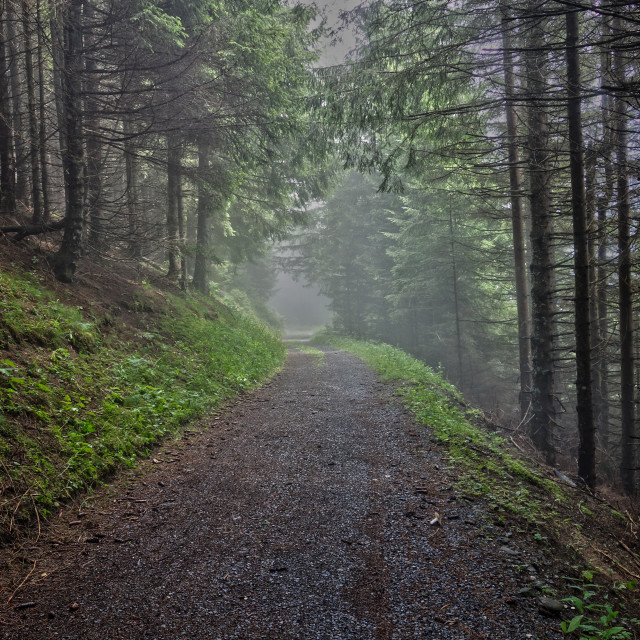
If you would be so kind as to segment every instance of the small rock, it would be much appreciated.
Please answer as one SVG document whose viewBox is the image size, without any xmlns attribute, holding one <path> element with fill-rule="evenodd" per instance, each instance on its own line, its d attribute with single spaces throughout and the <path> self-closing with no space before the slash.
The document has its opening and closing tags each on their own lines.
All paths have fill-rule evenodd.
<svg viewBox="0 0 640 640">
<path fill-rule="evenodd" d="M 564 605 L 559 601 L 553 598 L 546 596 L 541 596 L 538 600 L 538 607 L 540 612 L 546 615 L 550 615 L 555 616 L 564 611 Z"/>
<path fill-rule="evenodd" d="M 71 611 L 75 611 L 79 609 L 80 606 L 76 601 L 69 606 L 69 608 Z"/>
<path fill-rule="evenodd" d="M 505 545 L 502 545 L 499 550 L 504 554 L 512 557 L 516 557 L 520 555 L 520 552 Z"/>
<path fill-rule="evenodd" d="M 285 572 L 289 570 L 288 567 L 282 564 L 274 564 L 269 570 L 270 572 L 275 573 Z"/>
<path fill-rule="evenodd" d="M 533 597 L 537 594 L 537 590 L 532 586 L 527 586 L 529 587 L 524 587 L 518 590 L 518 595 L 522 597 Z"/>
</svg>

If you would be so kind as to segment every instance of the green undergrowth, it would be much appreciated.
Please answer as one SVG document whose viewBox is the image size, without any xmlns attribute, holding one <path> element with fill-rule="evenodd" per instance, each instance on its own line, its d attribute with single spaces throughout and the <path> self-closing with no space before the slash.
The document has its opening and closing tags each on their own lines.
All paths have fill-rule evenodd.
<svg viewBox="0 0 640 640">
<path fill-rule="evenodd" d="M 446 449 L 453 464 L 461 470 L 458 488 L 465 495 L 482 497 L 499 512 L 515 514 L 532 525 L 554 514 L 554 504 L 565 499 L 563 489 L 556 483 L 543 477 L 522 460 L 513 455 L 504 438 L 483 428 L 481 413 L 467 406 L 458 390 L 430 367 L 400 350 L 389 345 L 364 342 L 337 336 L 330 333 L 321 333 L 313 341 L 327 343 L 355 354 L 372 367 L 383 379 L 400 383 L 398 391 L 406 406 L 420 422 L 430 427 L 435 437 Z"/>
<path fill-rule="evenodd" d="M 163 437 L 177 433 L 187 423 L 242 392 L 253 388 L 281 367 L 286 351 L 277 336 L 248 317 L 224 312 L 214 300 L 157 290 L 146 283 L 132 289 L 125 314 L 89 301 L 85 307 L 62 303 L 34 274 L 0 271 L 0 535 L 6 539 L 21 524 L 53 512 L 61 500 L 102 481 L 120 468 L 132 465 Z"/>
</svg>

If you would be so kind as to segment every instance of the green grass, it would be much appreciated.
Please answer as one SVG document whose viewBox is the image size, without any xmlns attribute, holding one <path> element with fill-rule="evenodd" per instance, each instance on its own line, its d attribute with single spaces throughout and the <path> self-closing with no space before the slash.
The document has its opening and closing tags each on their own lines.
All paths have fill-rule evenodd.
<svg viewBox="0 0 640 640">
<path fill-rule="evenodd" d="M 251 319 L 236 314 L 218 318 L 214 300 L 168 294 L 155 295 L 152 287 L 142 285 L 136 294 L 132 311 L 140 316 L 137 328 L 129 327 L 107 315 L 93 317 L 86 309 L 64 305 L 42 286 L 35 276 L 16 273 L 0 273 L 0 490 L 0 535 L 7 536 L 20 522 L 28 522 L 35 514 L 48 516 L 63 498 L 90 487 L 120 468 L 132 465 L 163 437 L 177 433 L 187 423 L 242 392 L 253 388 L 281 367 L 286 352 L 278 337 Z"/>
<path fill-rule="evenodd" d="M 306 343 L 298 342 L 289 342 L 288 346 L 292 347 L 301 352 L 313 357 L 315 366 L 320 367 L 325 366 L 325 354 L 321 350 L 314 347 Z"/>
</svg>

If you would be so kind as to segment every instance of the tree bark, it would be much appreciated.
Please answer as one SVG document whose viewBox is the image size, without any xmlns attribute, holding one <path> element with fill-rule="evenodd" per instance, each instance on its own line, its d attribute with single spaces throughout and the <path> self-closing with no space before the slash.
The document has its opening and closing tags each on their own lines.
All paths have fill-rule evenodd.
<svg viewBox="0 0 640 640">
<path fill-rule="evenodd" d="M 197 231 L 195 265 L 193 279 L 193 285 L 196 290 L 205 295 L 209 295 L 209 268 L 210 234 L 211 200 L 209 177 L 209 160 L 210 146 L 208 141 L 201 139 L 198 144 L 198 193 L 197 216 Z"/>
<path fill-rule="evenodd" d="M 630 495 L 635 493 L 634 452 L 635 421 L 634 400 L 632 287 L 631 256 L 629 173 L 627 141 L 627 118 L 625 98 L 620 88 L 614 100 L 614 124 L 617 171 L 616 181 L 618 222 L 618 270 L 621 390 L 621 454 L 620 473 L 624 492 Z M 626 84 L 626 63 L 623 46 L 614 51 L 614 75 L 619 88 Z M 613 22 L 613 36 L 624 33 L 620 17 L 616 16 Z"/>
<path fill-rule="evenodd" d="M 456 328 L 456 345 L 458 372 L 458 378 L 457 383 L 460 387 L 464 387 L 463 375 L 464 367 L 463 363 L 462 344 L 460 309 L 458 287 L 458 280 L 457 265 L 455 247 L 454 224 L 452 211 L 450 205 L 449 210 L 450 253 L 451 251 L 452 277 L 452 287 L 454 298 L 455 330 Z"/>
<path fill-rule="evenodd" d="M 130 121 L 126 116 L 123 120 L 123 131 L 125 135 L 124 146 L 125 176 L 126 182 L 125 186 L 127 219 L 129 236 L 127 250 L 130 257 L 138 261 L 143 256 L 143 245 L 142 224 L 141 215 L 138 209 L 138 166 L 137 159 L 132 142 L 133 129 Z"/>
<path fill-rule="evenodd" d="M 528 141 L 529 155 L 528 159 L 530 195 L 532 260 L 531 264 L 532 340 L 532 385 L 531 402 L 532 418 L 529 425 L 532 438 L 536 446 L 543 452 L 548 463 L 555 464 L 555 453 L 552 439 L 555 414 L 555 344 L 554 301 L 555 278 L 553 257 L 550 176 L 551 167 L 549 147 L 548 114 L 545 99 L 547 92 L 546 70 L 547 56 L 543 18 L 539 17 L 537 2 L 530 2 L 531 20 L 526 58 L 529 101 L 528 117 L 529 129 Z"/>
<path fill-rule="evenodd" d="M 45 222 L 49 221 L 51 214 L 51 207 L 49 195 L 49 176 L 47 158 L 46 98 L 45 93 L 46 82 L 43 50 L 45 45 L 44 40 L 44 26 L 42 22 L 42 16 L 40 0 L 36 0 L 37 49 L 37 59 L 39 86 L 38 104 L 39 102 L 38 144 L 40 156 L 41 187 L 42 197 L 42 217 Z"/>
<path fill-rule="evenodd" d="M 72 282 L 82 251 L 82 243 L 84 223 L 83 206 L 83 144 L 81 72 L 83 66 L 82 43 L 81 9 L 83 0 L 70 0 L 63 14 L 64 36 L 64 66 L 62 70 L 62 99 L 64 114 L 64 129 L 65 147 L 62 152 L 63 169 L 67 195 L 64 235 L 59 249 L 54 259 L 54 272 L 58 280 L 65 282 Z"/>
<path fill-rule="evenodd" d="M 599 312 L 598 303 L 601 284 L 599 282 L 597 276 L 598 223 L 596 219 L 597 155 L 594 148 L 591 146 L 586 149 L 585 158 L 585 202 L 587 222 L 588 243 L 589 283 L 590 290 L 589 297 L 589 310 L 592 374 L 593 417 L 597 436 L 601 436 L 602 430 L 601 423 L 603 408 L 601 369 L 599 365 L 599 360 L 602 356 L 602 343 L 599 332 Z"/>
<path fill-rule="evenodd" d="M 178 175 L 178 169 L 180 162 L 180 145 L 175 135 L 169 135 L 167 141 L 167 188 L 168 192 L 167 205 L 167 214 L 166 221 L 167 225 L 168 247 L 168 257 L 169 265 L 167 277 L 171 279 L 177 279 L 180 273 L 179 242 L 178 203 L 177 199 Z"/>
<path fill-rule="evenodd" d="M 511 213 L 518 328 L 520 391 L 519 399 L 521 419 L 525 419 L 530 407 L 531 400 L 530 396 L 532 383 L 531 372 L 531 322 L 529 304 L 529 284 L 527 274 L 521 178 L 516 119 L 516 113 L 514 105 L 515 91 L 513 53 L 510 34 L 511 24 L 507 3 L 502 0 L 500 5 L 502 18 L 503 57 L 505 88 L 505 103 L 507 130 Z"/>
<path fill-rule="evenodd" d="M 15 214 L 16 201 L 15 192 L 15 159 L 13 151 L 12 116 L 9 81 L 8 50 L 6 28 L 5 29 L 7 13 L 3 2 L 0 14 L 0 213 L 11 216 Z"/>
<path fill-rule="evenodd" d="M 581 109 L 580 65 L 578 52 L 579 36 L 578 10 L 570 10 L 566 15 L 566 44 L 568 103 L 568 115 L 574 254 L 575 306 L 574 313 L 576 349 L 576 390 L 579 439 L 578 468 L 578 475 L 589 488 L 595 488 L 596 480 L 595 455 L 595 427 L 593 415 L 591 357 L 589 262 L 585 186 L 585 177 Z"/>
<path fill-rule="evenodd" d="M 42 207 L 40 168 L 39 139 L 38 122 L 35 87 L 33 56 L 33 22 L 29 0 L 21 0 L 22 18 L 24 45 L 25 75 L 27 94 L 27 111 L 29 142 L 29 162 L 31 170 L 31 189 L 32 223 L 38 224 L 44 221 Z"/>
<path fill-rule="evenodd" d="M 6 32 L 8 45 L 12 107 L 12 119 L 13 139 L 15 150 L 15 197 L 17 202 L 25 203 L 28 197 L 27 162 L 26 135 L 23 116 L 24 112 L 23 89 L 21 79 L 21 58 L 18 46 L 20 40 L 17 29 L 18 17 L 13 9 L 11 9 L 11 4 L 7 4 L 7 11 Z"/>
<path fill-rule="evenodd" d="M 85 119 L 86 143 L 87 201 L 89 229 L 88 238 L 89 249 L 98 253 L 104 250 L 106 246 L 105 231 L 103 222 L 102 201 L 102 145 L 99 133 L 100 121 L 99 103 L 95 96 L 98 92 L 97 67 L 94 50 L 85 55 L 86 80 Z M 84 17 L 90 27 L 94 17 L 94 11 L 90 2 L 84 2 Z M 89 48 L 93 44 L 89 41 Z"/>
<path fill-rule="evenodd" d="M 182 147 L 179 152 L 179 160 L 176 169 L 176 204 L 178 224 L 178 231 L 180 243 L 180 286 L 183 291 L 187 291 L 187 262 L 185 252 L 186 237 L 185 220 L 184 201 L 182 183 L 182 161 L 181 163 Z"/>
</svg>

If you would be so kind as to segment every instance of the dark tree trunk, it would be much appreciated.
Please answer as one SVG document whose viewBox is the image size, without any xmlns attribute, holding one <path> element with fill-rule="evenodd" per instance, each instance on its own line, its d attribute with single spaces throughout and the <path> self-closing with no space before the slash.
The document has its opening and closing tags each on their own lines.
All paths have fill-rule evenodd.
<svg viewBox="0 0 640 640">
<path fill-rule="evenodd" d="M 28 0 L 21 0 L 23 33 L 25 52 L 24 58 L 25 62 L 25 75 L 27 94 L 27 111 L 29 138 L 29 162 L 31 170 L 31 189 L 32 223 L 37 224 L 44 222 L 42 207 L 40 168 L 39 135 L 34 71 L 33 56 L 33 21 Z"/>
<path fill-rule="evenodd" d="M 39 83 L 39 115 L 38 132 L 39 140 L 38 144 L 40 155 L 41 187 L 42 195 L 42 217 L 45 222 L 50 221 L 51 211 L 51 207 L 49 193 L 49 175 L 47 159 L 47 138 L 46 115 L 46 97 L 45 93 L 46 81 L 44 66 L 44 59 L 43 50 L 45 45 L 44 38 L 44 26 L 42 22 L 42 16 L 40 0 L 36 0 L 37 36 L 37 59 Z"/>
<path fill-rule="evenodd" d="M 516 113 L 514 105 L 515 84 L 514 79 L 514 67 L 510 31 L 512 27 L 507 4 L 501 1 L 504 73 L 505 83 L 505 102 L 508 142 L 508 149 L 512 230 L 515 273 L 515 282 L 518 324 L 519 365 L 520 379 L 520 413 L 523 421 L 529 410 L 531 386 L 531 322 L 529 304 L 529 284 L 527 275 L 523 208 L 519 152 L 517 144 L 517 134 Z"/>
<path fill-rule="evenodd" d="M 595 457 L 595 426 L 593 416 L 591 358 L 589 262 L 585 188 L 585 177 L 581 109 L 580 64 L 578 52 L 579 36 L 578 11 L 572 10 L 566 14 L 568 113 L 574 251 L 575 297 L 576 375 L 576 390 L 579 439 L 578 468 L 578 475 L 589 488 L 595 488 L 596 480 Z"/>
<path fill-rule="evenodd" d="M 209 180 L 209 157 L 210 149 L 208 141 L 201 139 L 198 145 L 198 193 L 197 216 L 197 233 L 195 263 L 193 282 L 194 289 L 208 296 L 209 290 L 209 270 L 211 199 Z"/>
<path fill-rule="evenodd" d="M 627 118 L 625 97 L 618 91 L 614 101 L 614 117 L 615 147 L 617 162 L 617 174 L 618 252 L 619 310 L 621 395 L 621 461 L 620 470 L 623 488 L 626 494 L 635 494 L 634 471 L 635 424 L 634 396 L 632 288 L 631 255 L 629 173 L 627 141 Z M 621 46 L 614 54 L 614 75 L 619 86 L 624 86 L 626 79 L 626 63 L 624 50 Z M 620 17 L 614 18 L 613 35 L 623 33 Z"/>
<path fill-rule="evenodd" d="M 464 369 L 462 347 L 462 340 L 460 310 L 458 287 L 458 280 L 457 265 L 455 247 L 454 222 L 451 208 L 449 206 L 449 218 L 450 246 L 452 270 L 452 285 L 454 300 L 455 328 L 456 332 L 456 345 L 457 359 L 458 377 L 457 384 L 464 388 L 463 379 L 463 373 Z"/>
<path fill-rule="evenodd" d="M 555 464 L 555 453 L 552 439 L 555 414 L 555 343 L 554 298 L 555 282 L 553 253 L 550 178 L 551 164 L 549 154 L 548 114 L 545 99 L 547 93 L 545 35 L 541 18 L 537 17 L 537 5 L 534 1 L 531 5 L 532 23 L 528 25 L 529 37 L 526 58 L 526 67 L 528 82 L 529 106 L 528 124 L 529 168 L 532 259 L 531 265 L 532 339 L 532 387 L 531 400 L 532 418 L 530 424 L 531 435 L 535 445 L 544 453 L 548 464 Z"/>
<path fill-rule="evenodd" d="M 69 0 L 69 4 L 64 10 L 63 22 L 64 28 L 64 65 L 62 72 L 65 148 L 63 149 L 62 158 L 67 197 L 64 234 L 61 245 L 54 259 L 54 272 L 59 281 L 66 282 L 72 281 L 79 260 L 82 254 L 82 243 L 84 222 L 83 209 L 83 146 L 81 72 L 83 66 L 81 16 L 82 0 Z"/>
<path fill-rule="evenodd" d="M 167 217 L 168 255 L 169 266 L 168 270 L 167 277 L 173 279 L 177 279 L 180 273 L 179 240 L 178 206 L 177 197 L 177 186 L 179 182 L 178 176 L 180 160 L 180 145 L 175 135 L 169 135 L 167 142 L 167 187 L 168 191 L 167 206 Z"/>
<path fill-rule="evenodd" d="M 602 159 L 604 178 L 604 185 L 597 200 L 598 236 L 597 261 L 597 310 L 598 321 L 597 366 L 600 380 L 601 398 L 600 414 L 598 423 L 600 444 L 608 455 L 609 452 L 610 416 L 608 382 L 608 362 L 606 347 L 609 340 L 608 281 L 609 246 L 608 237 L 608 212 L 614 196 L 615 182 L 612 160 L 613 141 L 614 135 L 611 121 L 612 113 L 612 98 L 603 88 L 613 84 L 611 64 L 612 60 L 610 44 L 611 29 L 607 18 L 602 20 L 602 41 L 608 43 L 602 47 L 600 55 L 600 67 L 601 85 L 603 89 L 602 115 L 603 129 L 603 137 L 599 152 Z"/>
<path fill-rule="evenodd" d="M 24 113 L 23 88 L 21 82 L 21 65 L 19 45 L 21 41 L 17 32 L 18 16 L 8 3 L 7 5 L 7 13 L 6 32 L 8 45 L 12 106 L 12 117 L 13 139 L 15 151 L 15 197 L 18 202 L 25 203 L 28 197 L 27 160 L 26 133 L 24 127 Z"/>
<path fill-rule="evenodd" d="M 128 228 L 129 235 L 128 242 L 128 252 L 130 257 L 137 260 L 141 258 L 143 254 L 142 243 L 143 240 L 141 215 L 138 209 L 138 166 L 137 159 L 131 138 L 133 131 L 129 119 L 125 117 L 123 123 L 123 128 L 125 136 L 124 147 L 125 172 L 126 182 L 125 186 Z"/>
<path fill-rule="evenodd" d="M 600 436 L 602 432 L 601 424 L 603 407 L 601 369 L 599 365 L 602 349 L 602 344 L 599 333 L 599 314 L 598 303 L 600 287 L 597 276 L 597 256 L 598 224 L 596 218 L 596 188 L 597 156 L 594 148 L 591 146 L 586 149 L 585 160 L 585 202 L 587 221 L 588 244 L 589 280 L 590 291 L 589 296 L 590 339 L 591 343 L 593 414 L 596 435 Z"/>
<path fill-rule="evenodd" d="M 63 84 L 62 75 L 64 67 L 64 27 L 62 22 L 63 16 L 63 7 L 54 0 L 50 0 L 49 6 L 50 22 L 52 67 L 53 91 L 55 103 L 58 133 L 58 141 L 61 158 L 66 151 L 65 120 L 63 97 Z M 66 203 L 67 195 L 66 191 L 67 185 L 64 180 L 64 194 Z"/>
<path fill-rule="evenodd" d="M 96 252 L 104 251 L 106 244 L 102 205 L 103 198 L 102 189 L 102 145 L 99 133 L 100 124 L 99 103 L 96 97 L 98 90 L 98 70 L 94 51 L 85 56 L 86 74 L 85 127 L 86 137 L 87 202 L 89 227 L 88 239 L 89 249 Z M 90 28 L 94 17 L 94 11 L 90 2 L 84 2 L 84 15 Z"/>
<path fill-rule="evenodd" d="M 180 148 L 178 165 L 176 169 L 176 202 L 177 208 L 178 230 L 180 242 L 180 286 L 185 292 L 187 288 L 187 262 L 185 252 L 186 235 L 185 222 L 184 201 L 182 183 L 182 164 L 181 160 L 182 150 Z"/>
<path fill-rule="evenodd" d="M 7 13 L 3 5 L 0 14 L 0 213 L 12 216 L 15 212 L 16 201 L 15 196 L 15 159 L 13 151 L 12 119 L 9 80 L 8 53 L 7 38 L 5 26 Z"/>
</svg>

